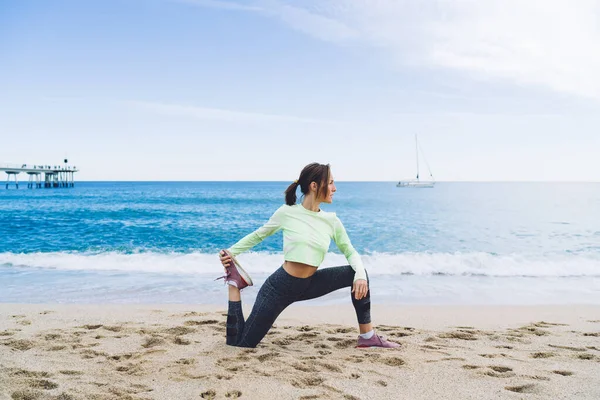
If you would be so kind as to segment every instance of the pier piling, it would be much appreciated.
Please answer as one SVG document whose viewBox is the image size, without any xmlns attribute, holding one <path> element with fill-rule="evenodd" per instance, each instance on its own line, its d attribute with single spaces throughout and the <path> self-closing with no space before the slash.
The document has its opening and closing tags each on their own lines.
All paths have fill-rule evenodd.
<svg viewBox="0 0 600 400">
<path fill-rule="evenodd" d="M 4 164 L 0 163 L 0 171 L 5 171 L 7 175 L 6 186 L 7 190 L 14 181 L 15 189 L 19 189 L 18 175 L 22 172 L 27 173 L 29 177 L 27 188 L 70 188 L 74 187 L 74 174 L 79 171 L 76 166 L 68 166 L 68 160 L 64 159 L 64 166 L 39 165 L 17 164 Z M 42 184 L 42 174 L 44 175 Z"/>
</svg>

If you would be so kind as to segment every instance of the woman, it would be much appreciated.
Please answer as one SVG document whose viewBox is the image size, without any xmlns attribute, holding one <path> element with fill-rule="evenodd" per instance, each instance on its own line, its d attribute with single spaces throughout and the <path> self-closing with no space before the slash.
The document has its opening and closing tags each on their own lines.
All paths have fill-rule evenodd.
<svg viewBox="0 0 600 400">
<path fill-rule="evenodd" d="M 357 347 L 375 347 L 394 348 L 400 345 L 386 340 L 373 331 L 370 315 L 370 297 L 367 274 L 358 253 L 353 247 L 341 222 L 335 213 L 320 210 L 320 203 L 331 203 L 336 189 L 329 165 L 311 163 L 303 169 L 298 180 L 291 184 L 285 192 L 286 204 L 281 206 L 262 227 L 246 236 L 229 249 L 220 251 L 220 258 L 226 272 L 224 277 L 229 289 L 229 306 L 227 319 L 226 344 L 240 347 L 256 347 L 269 330 L 280 313 L 293 302 L 316 298 L 345 287 L 352 287 L 351 298 L 357 316 L 360 332 Z M 259 292 L 248 320 L 244 321 L 241 303 L 240 290 L 252 284 L 251 279 L 234 257 L 248 250 L 279 230 L 283 230 L 284 240 L 284 264 L 265 281 Z M 351 265 L 317 270 L 328 250 L 332 238 Z M 296 191 L 299 186 L 304 196 L 302 204 L 296 204 Z"/>
</svg>

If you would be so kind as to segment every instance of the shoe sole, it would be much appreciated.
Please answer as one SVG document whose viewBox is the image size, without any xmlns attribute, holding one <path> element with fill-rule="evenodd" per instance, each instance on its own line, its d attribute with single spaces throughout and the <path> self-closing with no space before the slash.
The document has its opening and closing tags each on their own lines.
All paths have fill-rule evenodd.
<svg viewBox="0 0 600 400">
<path fill-rule="evenodd" d="M 252 280 L 249 275 L 241 266 L 235 257 L 229 252 L 225 250 L 227 254 L 231 257 L 241 277 L 245 280 L 248 285 L 249 286 L 253 286 L 253 284 Z"/>
</svg>

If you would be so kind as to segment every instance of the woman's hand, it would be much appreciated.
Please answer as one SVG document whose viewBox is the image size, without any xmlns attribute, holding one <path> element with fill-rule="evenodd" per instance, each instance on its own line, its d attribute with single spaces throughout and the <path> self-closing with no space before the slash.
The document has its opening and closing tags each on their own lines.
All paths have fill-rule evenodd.
<svg viewBox="0 0 600 400">
<path fill-rule="evenodd" d="M 219 255 L 220 259 L 221 262 L 224 267 L 226 274 L 227 272 L 227 268 L 230 264 L 232 261 L 232 259 L 230 255 L 229 255 L 224 251 L 220 251 Z"/>
<path fill-rule="evenodd" d="M 359 300 L 363 298 L 367 295 L 368 289 L 368 284 L 367 280 L 361 279 L 359 279 L 354 282 L 352 290 L 352 293 L 355 293 L 355 297 L 358 301 Z"/>
</svg>

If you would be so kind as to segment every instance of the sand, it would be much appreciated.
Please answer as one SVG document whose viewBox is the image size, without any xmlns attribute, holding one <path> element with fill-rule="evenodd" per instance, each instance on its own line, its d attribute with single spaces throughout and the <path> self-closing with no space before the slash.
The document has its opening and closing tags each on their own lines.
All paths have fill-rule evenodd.
<svg viewBox="0 0 600 400">
<path fill-rule="evenodd" d="M 351 305 L 321 306 L 292 305 L 282 315 L 257 349 L 234 348 L 224 345 L 225 306 L 188 305 L 42 305 L 0 304 L 0 399 L 268 399 L 600 399 L 600 306 L 375 306 L 372 313 L 378 332 L 403 345 L 400 349 L 355 349 L 357 333 Z"/>
</svg>

